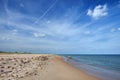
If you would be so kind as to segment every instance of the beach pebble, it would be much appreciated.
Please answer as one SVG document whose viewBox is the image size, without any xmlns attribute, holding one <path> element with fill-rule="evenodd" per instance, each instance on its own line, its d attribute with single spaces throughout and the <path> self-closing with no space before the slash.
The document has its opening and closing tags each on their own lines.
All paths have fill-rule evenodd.
<svg viewBox="0 0 120 80">
<path fill-rule="evenodd" d="M 24 78 L 26 76 L 31 76 L 39 75 L 41 74 L 37 74 L 41 72 L 38 72 L 38 70 L 39 68 L 39 71 L 43 71 L 47 68 L 44 68 L 48 65 L 49 61 L 48 61 L 51 56 L 7 56 L 7 55 L 1 58 L 0 56 L 0 80 L 18 80 L 20 78 Z"/>
</svg>

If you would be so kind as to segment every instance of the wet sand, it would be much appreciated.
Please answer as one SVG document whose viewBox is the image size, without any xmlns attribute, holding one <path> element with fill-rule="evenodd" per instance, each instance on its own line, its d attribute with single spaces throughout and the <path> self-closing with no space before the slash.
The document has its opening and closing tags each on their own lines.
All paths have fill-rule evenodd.
<svg viewBox="0 0 120 80">
<path fill-rule="evenodd" d="M 78 69 L 71 65 L 63 61 L 62 57 L 56 55 L 34 54 L 3 54 L 1 55 L 0 56 L 0 80 L 99 80 L 99 79 L 87 74 L 88 73 L 83 72 L 82 70 Z"/>
</svg>

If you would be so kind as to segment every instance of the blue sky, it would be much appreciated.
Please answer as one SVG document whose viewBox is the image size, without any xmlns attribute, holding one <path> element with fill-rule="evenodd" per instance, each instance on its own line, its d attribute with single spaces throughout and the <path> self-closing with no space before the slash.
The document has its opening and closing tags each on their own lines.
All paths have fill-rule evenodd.
<svg viewBox="0 0 120 80">
<path fill-rule="evenodd" d="M 43 53 L 74 54 L 120 54 L 120 0 L 0 0 L 0 50 L 3 51 L 17 51 L 26 52 Z"/>
</svg>

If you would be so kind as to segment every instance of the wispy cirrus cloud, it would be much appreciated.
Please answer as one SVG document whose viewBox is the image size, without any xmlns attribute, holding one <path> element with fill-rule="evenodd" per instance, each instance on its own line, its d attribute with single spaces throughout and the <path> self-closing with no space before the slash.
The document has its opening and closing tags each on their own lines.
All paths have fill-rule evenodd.
<svg viewBox="0 0 120 80">
<path fill-rule="evenodd" d="M 46 11 L 34 22 L 34 24 L 39 22 L 39 20 L 40 20 L 52 9 L 57 2 L 59 0 L 55 0 L 50 6 L 51 7 L 48 7 Z"/>
<path fill-rule="evenodd" d="M 9 9 L 9 7 L 6 2 L 5 7 L 6 5 L 5 9 L 8 16 L 4 15 L 0 16 L 0 45 L 3 45 L 0 48 L 1 50 L 3 46 L 5 50 L 6 49 L 9 49 L 9 47 L 15 47 L 17 51 L 18 50 L 23 50 L 40 52 L 41 51 L 45 52 L 62 53 L 62 52 L 67 53 L 95 53 L 102 51 L 107 52 L 108 50 L 111 51 L 110 49 L 117 48 L 115 47 L 119 46 L 119 37 L 118 32 L 119 34 L 119 29 L 118 27 L 114 27 L 118 25 L 118 22 L 111 22 L 106 20 L 102 21 L 97 18 L 99 18 L 104 16 L 109 15 L 107 11 L 108 8 L 106 4 L 102 5 L 96 5 L 96 6 L 93 10 L 89 8 L 83 11 L 89 10 L 87 14 L 86 16 L 86 13 L 87 12 L 80 11 L 79 8 L 70 8 L 65 10 L 65 12 L 59 14 L 61 15 L 57 17 L 51 14 L 48 13 L 53 10 L 54 10 L 54 7 L 58 5 L 57 0 L 55 2 L 51 3 L 51 7 L 47 8 L 48 10 L 46 11 L 38 17 L 33 16 L 28 14 L 25 14 L 20 11 L 16 11 L 12 9 Z M 88 16 L 87 15 L 88 15 L 93 18 L 97 19 L 99 20 L 89 20 Z M 52 16 L 48 18 L 44 18 L 45 16 L 46 15 Z M 23 8 L 26 6 L 23 2 L 24 6 Z M 85 19 L 87 20 L 83 21 L 81 20 Z M 99 45 L 101 45 L 99 47 L 95 47 Z M 120 51 L 115 50 L 118 52 Z M 114 30 L 111 29 L 116 29 Z"/>
<path fill-rule="evenodd" d="M 34 37 L 41 37 L 39 38 L 44 37 L 46 36 L 46 35 L 42 33 L 33 33 Z"/>
</svg>

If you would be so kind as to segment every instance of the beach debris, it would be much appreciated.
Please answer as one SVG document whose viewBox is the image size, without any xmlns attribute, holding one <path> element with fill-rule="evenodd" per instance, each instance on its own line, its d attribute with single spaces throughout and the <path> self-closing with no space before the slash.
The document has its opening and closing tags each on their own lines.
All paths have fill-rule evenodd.
<svg viewBox="0 0 120 80">
<path fill-rule="evenodd" d="M 72 59 L 72 57 L 71 56 L 67 56 L 68 59 Z"/>
<path fill-rule="evenodd" d="M 21 78 L 23 78 L 27 76 L 32 76 L 39 75 L 38 72 L 37 68 L 38 69 L 41 69 L 39 70 L 44 71 L 46 66 L 48 65 L 49 61 L 48 61 L 50 57 L 51 56 L 45 56 L 41 55 L 43 56 L 31 56 L 33 57 L 29 56 L 28 57 L 18 56 L 11 56 L 7 57 L 9 56 L 5 56 L 1 57 L 0 55 L 0 80 L 17 80 Z"/>
</svg>

